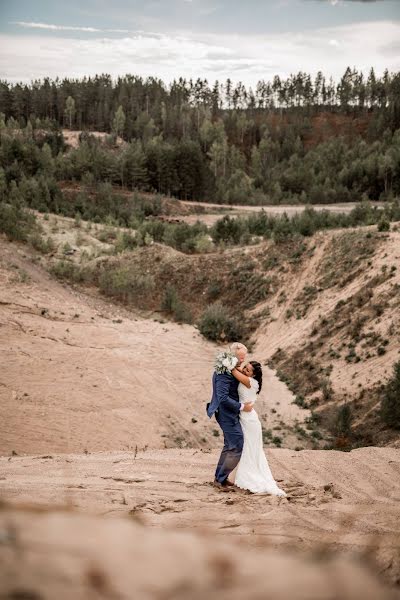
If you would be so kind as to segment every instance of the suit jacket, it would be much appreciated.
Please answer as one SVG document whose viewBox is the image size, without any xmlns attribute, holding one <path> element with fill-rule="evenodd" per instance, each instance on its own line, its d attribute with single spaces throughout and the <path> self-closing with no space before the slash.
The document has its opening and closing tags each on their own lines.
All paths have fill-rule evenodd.
<svg viewBox="0 0 400 600">
<path fill-rule="evenodd" d="M 240 405 L 238 391 L 238 386 L 239 382 L 230 374 L 218 374 L 214 372 L 212 382 L 213 389 L 211 401 L 207 406 L 207 415 L 211 418 L 217 410 L 222 418 L 225 415 L 231 418 L 239 415 L 240 409 Z"/>
</svg>

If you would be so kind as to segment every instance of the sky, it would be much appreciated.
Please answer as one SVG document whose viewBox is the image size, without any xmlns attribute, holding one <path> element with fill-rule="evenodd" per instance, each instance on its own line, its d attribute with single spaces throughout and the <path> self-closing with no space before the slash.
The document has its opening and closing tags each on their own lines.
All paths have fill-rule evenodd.
<svg viewBox="0 0 400 600">
<path fill-rule="evenodd" d="M 229 78 L 253 86 L 261 79 L 272 79 L 275 74 L 285 77 L 300 70 L 313 74 L 319 71 L 337 80 L 349 65 L 367 73 L 372 66 L 380 75 L 386 67 L 391 71 L 400 71 L 400 0 L 245 0 L 99 0 L 0 0 L 0 79 L 25 82 L 44 77 L 82 77 L 104 72 L 116 77 L 127 73 L 160 78 L 167 83 L 178 77 L 205 78 L 211 83 Z"/>
</svg>

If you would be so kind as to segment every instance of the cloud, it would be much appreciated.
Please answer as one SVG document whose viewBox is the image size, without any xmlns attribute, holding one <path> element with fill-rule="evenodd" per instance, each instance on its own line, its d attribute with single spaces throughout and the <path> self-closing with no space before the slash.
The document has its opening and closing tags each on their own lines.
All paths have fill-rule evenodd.
<svg viewBox="0 0 400 600">
<path fill-rule="evenodd" d="M 129 33 L 129 30 L 123 29 L 100 29 L 92 27 L 70 26 L 51 24 L 36 22 L 30 22 L 18 21 L 10 23 L 24 28 L 31 29 L 40 29 L 54 31 L 72 31 L 88 33 Z"/>
<path fill-rule="evenodd" d="M 400 22 L 376 21 L 297 32 L 279 33 L 264 35 L 193 34 L 189 33 L 177 35 L 136 31 L 128 35 L 118 37 L 91 35 L 84 39 L 69 37 L 34 35 L 0 35 L 0 70 L 3 79 L 14 81 L 29 81 L 36 78 L 77 77 L 107 72 L 114 77 L 128 73 L 162 78 L 166 83 L 180 76 L 223 80 L 230 77 L 235 81 L 241 80 L 248 85 L 254 85 L 260 79 L 270 79 L 276 74 L 285 77 L 300 70 L 314 74 L 319 70 L 338 79 L 349 65 L 367 72 L 372 65 L 378 74 L 387 68 L 391 71 L 400 70 L 398 43 L 400 36 Z"/>
<path fill-rule="evenodd" d="M 312 1 L 322 3 L 320 2 L 329 3 L 333 6 L 344 4 L 348 2 L 359 3 L 375 3 L 385 1 L 383 0 L 312 0 Z M 310 2 L 310 0 L 305 0 L 309 2 Z"/>
<path fill-rule="evenodd" d="M 326 2 L 330 2 L 330 4 L 335 5 L 339 4 L 340 3 L 350 2 L 365 3 L 374 3 L 383 1 L 385 0 L 314 0 L 312 1 Z"/>
<path fill-rule="evenodd" d="M 382 0 L 317 0 L 320 1 L 325 1 L 323 2 L 329 1 L 331 5 L 335 6 L 336 5 L 343 3 L 349 2 L 366 3 L 374 3 L 384 1 Z"/>
</svg>

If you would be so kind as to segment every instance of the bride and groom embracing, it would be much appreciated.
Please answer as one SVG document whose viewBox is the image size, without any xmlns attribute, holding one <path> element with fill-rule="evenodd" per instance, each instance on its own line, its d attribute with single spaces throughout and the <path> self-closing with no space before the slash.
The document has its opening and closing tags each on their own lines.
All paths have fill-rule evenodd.
<svg viewBox="0 0 400 600">
<path fill-rule="evenodd" d="M 254 408 L 256 398 L 262 387 L 262 366 L 254 360 L 246 363 L 247 347 L 243 344 L 236 342 L 230 346 L 230 351 L 218 355 L 212 382 L 213 390 L 211 402 L 207 404 L 207 413 L 210 418 L 214 415 L 224 435 L 224 444 L 215 473 L 214 486 L 223 489 L 230 489 L 234 486 L 256 493 L 269 494 L 280 496 L 286 496 L 285 492 L 279 488 L 272 475 L 264 451 L 263 446 L 261 422 Z M 234 484 L 228 479 L 229 475 L 238 466 Z"/>
</svg>

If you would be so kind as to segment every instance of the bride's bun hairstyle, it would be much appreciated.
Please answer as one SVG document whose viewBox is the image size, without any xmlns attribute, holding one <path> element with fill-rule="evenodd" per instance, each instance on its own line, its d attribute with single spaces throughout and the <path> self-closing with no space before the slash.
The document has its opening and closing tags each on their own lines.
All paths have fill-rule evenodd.
<svg viewBox="0 0 400 600">
<path fill-rule="evenodd" d="M 253 370 L 253 378 L 258 382 L 259 386 L 257 393 L 258 394 L 259 394 L 262 388 L 262 377 L 263 379 L 262 371 L 262 367 L 260 363 L 256 361 L 250 361 L 251 366 L 252 364 Z"/>
</svg>

